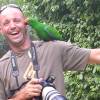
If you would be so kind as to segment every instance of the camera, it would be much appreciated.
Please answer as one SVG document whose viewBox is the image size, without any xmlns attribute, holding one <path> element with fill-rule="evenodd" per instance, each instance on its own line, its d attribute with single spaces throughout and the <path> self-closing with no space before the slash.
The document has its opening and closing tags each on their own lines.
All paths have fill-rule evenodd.
<svg viewBox="0 0 100 100">
<path fill-rule="evenodd" d="M 59 94 L 61 93 L 57 91 L 53 83 L 55 79 L 55 77 L 54 76 L 50 76 L 45 80 L 44 80 L 39 84 L 41 84 L 43 88 L 42 87 L 41 95 L 39 97 L 35 97 L 35 99 L 36 100 L 66 100 L 68 99 L 63 96 L 64 95 Z M 16 92 L 17 91 L 21 89 L 21 88 L 25 86 L 25 83 L 26 85 L 28 81 L 24 83 L 23 83 L 20 87 L 14 90 L 10 90 L 12 96 L 11 97 L 14 96 L 14 95 Z M 27 99 L 30 100 L 34 100 L 34 99 L 30 98 L 32 99 Z M 9 98 L 10 98 L 10 97 L 9 97 Z"/>
<path fill-rule="evenodd" d="M 53 76 L 51 76 L 47 78 L 47 80 L 42 81 L 41 84 L 43 87 L 41 94 L 41 97 L 39 98 L 42 98 L 37 100 L 67 100 L 67 98 L 66 98 L 57 91 L 53 83 L 53 82 L 55 79 L 55 77 Z"/>
</svg>

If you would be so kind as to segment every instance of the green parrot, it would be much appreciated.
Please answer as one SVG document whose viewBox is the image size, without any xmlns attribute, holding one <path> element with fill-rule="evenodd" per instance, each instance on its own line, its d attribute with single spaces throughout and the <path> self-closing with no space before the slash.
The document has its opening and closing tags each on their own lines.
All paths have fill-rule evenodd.
<svg viewBox="0 0 100 100">
<path fill-rule="evenodd" d="M 26 19 L 28 20 L 28 24 L 35 30 L 37 34 L 40 39 L 45 41 L 56 40 L 63 40 L 62 36 L 55 28 L 50 26 L 46 24 L 44 24 L 40 22 L 35 19 L 30 17 L 31 18 Z"/>
</svg>

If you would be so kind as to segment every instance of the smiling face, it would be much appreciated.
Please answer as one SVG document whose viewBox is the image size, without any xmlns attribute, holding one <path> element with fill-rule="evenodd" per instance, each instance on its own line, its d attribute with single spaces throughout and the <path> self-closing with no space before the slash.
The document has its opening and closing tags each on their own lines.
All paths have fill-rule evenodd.
<svg viewBox="0 0 100 100">
<path fill-rule="evenodd" d="M 25 40 L 27 36 L 27 34 L 26 25 L 24 21 L 25 19 L 22 13 L 19 9 L 9 7 L 7 8 L 3 11 L 2 11 L 0 15 L 1 17 L 0 23 L 1 29 L 2 34 L 3 34 L 10 45 L 15 45 L 22 44 Z"/>
</svg>

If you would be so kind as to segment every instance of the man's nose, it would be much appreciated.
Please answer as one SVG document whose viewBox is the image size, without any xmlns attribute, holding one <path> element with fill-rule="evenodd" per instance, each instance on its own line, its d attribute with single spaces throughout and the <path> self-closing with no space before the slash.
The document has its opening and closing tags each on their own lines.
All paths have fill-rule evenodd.
<svg viewBox="0 0 100 100">
<path fill-rule="evenodd" d="M 15 30 L 16 29 L 16 25 L 12 20 L 10 23 L 10 28 L 11 30 Z"/>
</svg>

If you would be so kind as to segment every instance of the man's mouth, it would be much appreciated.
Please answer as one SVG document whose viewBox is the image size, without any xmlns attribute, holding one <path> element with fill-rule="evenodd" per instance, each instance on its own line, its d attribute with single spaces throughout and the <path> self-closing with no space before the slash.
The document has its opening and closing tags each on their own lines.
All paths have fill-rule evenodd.
<svg viewBox="0 0 100 100">
<path fill-rule="evenodd" d="M 12 32 L 11 35 L 17 35 L 19 33 L 17 32 Z"/>
<path fill-rule="evenodd" d="M 20 37 L 21 36 L 20 32 L 12 32 L 11 31 L 10 36 L 13 36 L 11 37 L 15 39 Z"/>
</svg>

